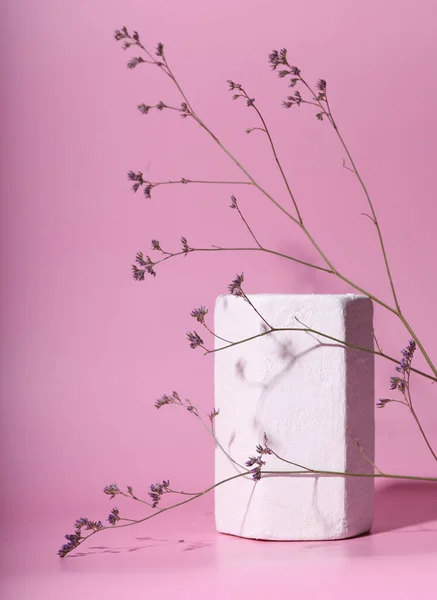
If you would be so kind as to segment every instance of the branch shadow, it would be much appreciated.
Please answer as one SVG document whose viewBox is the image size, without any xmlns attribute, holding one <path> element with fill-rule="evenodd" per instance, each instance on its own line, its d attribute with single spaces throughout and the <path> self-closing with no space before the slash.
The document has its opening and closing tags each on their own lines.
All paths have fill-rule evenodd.
<svg viewBox="0 0 437 600">
<path fill-rule="evenodd" d="M 211 546 L 212 542 L 199 541 L 177 540 L 160 539 L 151 537 L 136 537 L 135 539 L 140 542 L 150 542 L 145 544 L 126 547 L 92 546 L 90 546 L 86 552 L 76 552 L 68 557 L 71 558 L 79 558 L 97 554 L 110 554 L 131 553 L 150 548 L 156 548 L 166 546 L 181 546 L 181 552 L 190 552 Z"/>
</svg>

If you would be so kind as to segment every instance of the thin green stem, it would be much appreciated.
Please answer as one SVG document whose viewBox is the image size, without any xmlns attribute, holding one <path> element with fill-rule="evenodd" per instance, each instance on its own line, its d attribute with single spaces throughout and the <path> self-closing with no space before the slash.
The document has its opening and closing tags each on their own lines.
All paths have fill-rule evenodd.
<svg viewBox="0 0 437 600">
<path fill-rule="evenodd" d="M 416 413 L 413 407 L 413 405 L 410 386 L 411 386 L 410 378 L 410 374 L 411 368 L 407 371 L 407 379 L 405 391 L 406 391 L 406 398 L 408 407 L 428 448 L 434 459 L 437 461 L 437 456 L 432 447 Z"/>
<path fill-rule="evenodd" d="M 251 181 L 223 181 L 201 180 L 193 180 L 184 178 L 180 180 L 172 180 L 156 182 L 149 182 L 153 187 L 157 187 L 163 185 L 182 184 L 180 185 L 193 184 L 201 184 L 224 185 L 252 185 Z"/>
<path fill-rule="evenodd" d="M 328 273 L 332 273 L 333 272 L 325 268 L 276 251 L 262 247 L 263 248 L 255 247 L 228 247 L 214 246 L 210 248 L 190 248 L 188 252 L 206 252 L 229 251 L 235 252 L 236 251 L 248 251 L 263 252 L 274 255 L 311 268 Z M 154 263 L 154 266 L 159 264 L 171 258 L 178 256 L 186 255 L 186 251 L 182 251 L 174 253 L 164 253 L 168 255 Z"/>
<path fill-rule="evenodd" d="M 363 457 L 375 470 L 381 474 L 383 474 L 383 471 L 377 467 L 375 463 L 369 458 L 365 452 L 363 447 L 361 445 L 358 440 L 355 440 L 358 448 Z"/>
<path fill-rule="evenodd" d="M 235 208 L 237 209 L 238 213 L 242 220 L 244 224 L 248 230 L 258 247 L 260 249 L 264 248 L 262 246 L 255 235 L 252 229 L 243 215 L 242 212 L 239 207 L 237 201 L 235 201 Z"/>
<path fill-rule="evenodd" d="M 209 428 L 202 418 L 199 415 L 199 418 L 202 424 L 208 432 L 212 437 L 215 443 L 218 447 L 231 462 L 238 467 L 244 471 L 246 475 L 249 473 L 248 469 L 244 466 L 237 462 L 224 448 L 218 440 L 213 430 Z"/>
<path fill-rule="evenodd" d="M 246 176 L 251 183 L 277 207 L 282 212 L 302 229 L 302 230 L 319 254 L 330 268 L 329 269 L 317 268 L 336 275 L 346 283 L 347 283 L 353 288 L 374 300 L 375 302 L 384 307 L 391 312 L 397 314 L 397 311 L 390 306 L 350 280 L 337 271 L 320 247 L 311 236 L 307 228 L 297 219 L 292 215 L 263 188 L 257 182 L 253 177 L 238 160 L 221 142 L 217 137 L 197 115 L 180 85 L 174 76 L 164 57 L 163 58 L 165 67 L 168 71 L 168 75 L 172 80 L 181 94 L 192 114 L 191 115 L 198 124 L 207 132 L 223 151 Z M 299 261 L 292 259 L 296 262 L 309 265 L 303 261 Z M 437 377 L 437 368 L 435 372 Z"/>
<path fill-rule="evenodd" d="M 232 344 L 233 342 L 222 337 L 218 335 L 213 331 L 209 328 L 205 322 L 202 322 L 203 325 L 208 332 L 216 338 L 226 343 L 228 343 Z"/>
<path fill-rule="evenodd" d="M 286 187 L 294 206 L 300 225 L 303 225 L 303 220 L 296 201 L 291 189 L 287 178 L 280 162 L 278 156 L 274 143 L 273 139 L 271 135 L 268 127 L 265 120 L 255 103 L 250 104 L 256 112 L 263 125 L 263 129 L 267 135 L 272 151 L 274 158 L 281 175 Z M 241 90 L 247 99 L 249 99 L 249 97 L 245 90 L 242 87 Z"/>
<path fill-rule="evenodd" d="M 242 291 L 243 296 L 242 296 L 247 303 L 248 301 L 248 303 L 254 311 L 260 318 L 270 331 L 273 331 L 273 329 L 269 322 L 264 318 L 251 301 L 246 294 Z"/>
<path fill-rule="evenodd" d="M 301 328 L 280 328 L 272 327 L 271 330 L 260 333 L 232 343 L 222 347 L 209 350 L 204 354 L 210 354 L 218 352 L 234 346 L 242 344 L 275 332 L 294 331 L 306 332 L 315 334 L 335 342 L 343 346 L 379 356 L 399 365 L 400 361 L 395 358 L 388 355 L 377 350 L 366 348 L 329 335 L 309 327 Z M 437 381 L 437 377 L 435 377 L 412 367 L 411 370 L 417 374 L 433 381 Z"/>
<path fill-rule="evenodd" d="M 260 475 L 297 476 L 310 476 L 352 477 L 382 479 L 406 480 L 411 481 L 418 481 L 437 482 L 437 477 L 429 477 L 374 473 L 356 473 L 340 471 L 330 471 L 326 470 L 310 469 L 303 467 L 303 471 L 278 471 L 262 470 Z M 133 526 L 147 521 L 161 514 L 184 505 L 205 495 L 220 486 L 247 475 L 247 473 L 239 473 L 210 486 L 203 491 L 193 496 L 167 507 L 162 508 L 147 516 L 137 520 L 131 520 L 124 524 L 109 526 L 105 526 L 98 531 L 94 531 L 81 539 L 75 550 L 87 540 L 95 534 L 108 529 L 115 529 Z"/>
</svg>

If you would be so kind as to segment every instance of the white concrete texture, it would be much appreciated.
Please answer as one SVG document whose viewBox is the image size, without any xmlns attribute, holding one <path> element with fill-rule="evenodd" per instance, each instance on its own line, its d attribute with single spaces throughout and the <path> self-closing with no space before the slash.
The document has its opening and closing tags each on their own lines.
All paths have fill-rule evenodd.
<svg viewBox="0 0 437 600">
<path fill-rule="evenodd" d="M 310 469 L 370 473 L 373 469 L 356 444 L 357 439 L 371 461 L 374 457 L 374 355 L 350 348 L 314 333 L 287 331 L 272 333 L 215 353 L 215 408 L 220 411 L 214 422 L 218 443 L 215 456 L 215 483 L 243 472 L 240 466 L 256 453 L 256 446 L 262 443 L 265 432 L 270 447 L 282 457 Z M 268 540 L 325 540 L 351 537 L 370 531 L 373 515 L 374 479 L 370 478 L 284 474 L 280 475 L 264 475 L 258 483 L 246 475 L 215 488 L 215 517 L 217 531 L 244 537 Z M 353 295 L 265 295 L 248 295 L 254 307 L 274 328 L 310 328 L 351 344 L 373 350 L 373 304 L 368 297 Z M 262 321 L 248 302 L 241 298 L 228 295 L 217 298 L 215 310 L 215 334 L 234 342 L 263 332 Z M 297 468 L 271 455 L 265 457 L 265 470 L 289 471 Z M 216 349 L 226 345 L 216 338 Z"/>
</svg>

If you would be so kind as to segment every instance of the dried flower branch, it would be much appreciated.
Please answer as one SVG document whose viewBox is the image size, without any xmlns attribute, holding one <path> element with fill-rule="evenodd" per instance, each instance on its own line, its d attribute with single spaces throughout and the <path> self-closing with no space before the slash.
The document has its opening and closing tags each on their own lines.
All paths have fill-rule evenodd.
<svg viewBox="0 0 437 600">
<path fill-rule="evenodd" d="M 108 517 L 109 526 L 104 526 L 101 521 L 93 522 L 85 518 L 78 519 L 75 524 L 75 533 L 66 535 L 67 544 L 63 544 L 58 553 L 60 557 L 64 558 L 98 532 L 110 528 L 126 527 L 143 523 L 166 511 L 174 509 L 199 498 L 220 486 L 242 477 L 246 477 L 249 473 L 256 483 L 265 475 L 275 475 L 295 477 L 313 475 L 329 477 L 352 477 L 382 479 L 437 482 L 437 477 L 411 476 L 386 473 L 359 473 L 353 472 L 315 469 L 300 465 L 281 456 L 268 446 L 267 438 L 264 434 L 264 442 L 256 447 L 257 456 L 248 458 L 247 464 L 251 470 L 249 471 L 243 467 L 243 471 L 210 486 L 200 492 L 179 492 L 171 490 L 169 480 L 165 480 L 161 483 L 151 485 L 149 493 L 153 501 L 152 507 L 159 509 L 141 519 L 133 519 L 121 517 L 118 509 L 114 507 Z M 274 455 L 281 461 L 295 467 L 293 471 L 270 470 L 262 469 L 265 465 L 264 457 L 268 455 Z M 161 497 L 166 494 L 180 494 L 188 496 L 188 498 L 166 507 L 158 508 Z M 82 535 L 82 528 L 92 532 L 87 535 Z"/>
<path fill-rule="evenodd" d="M 130 57 L 127 65 L 130 70 L 142 64 L 154 65 L 171 80 L 181 95 L 181 106 L 171 106 L 161 101 L 154 105 L 139 104 L 138 109 L 144 116 L 154 109 L 161 112 L 168 109 L 178 112 L 182 118 L 189 117 L 205 131 L 246 177 L 247 181 L 209 181 L 184 179 L 155 182 L 145 180 L 141 172 L 128 171 L 134 193 L 141 188 L 146 198 L 150 198 L 152 189 L 160 185 L 193 183 L 207 184 L 249 185 L 255 188 L 302 231 L 325 265 L 321 266 L 303 261 L 263 246 L 243 215 L 235 196 L 231 195 L 231 208 L 235 208 L 256 244 L 255 248 L 213 246 L 209 248 L 197 248 L 190 246 L 186 238 L 181 236 L 181 250 L 177 252 L 164 251 L 158 240 L 152 240 L 152 250 L 162 255 L 157 261 L 139 251 L 132 269 L 134 279 L 143 281 L 146 274 L 156 276 L 155 267 L 165 260 L 194 252 L 237 251 L 256 251 L 269 253 L 333 275 L 357 291 L 369 297 L 378 305 L 396 316 L 402 323 L 412 338 L 402 353 L 402 359 L 398 360 L 384 353 L 375 338 L 377 349 L 360 347 L 335 338 L 303 325 L 299 328 L 281 328 L 272 326 L 260 313 L 243 290 L 243 274 L 237 275 L 228 287 L 230 295 L 243 298 L 261 318 L 264 329 L 261 333 L 235 342 L 229 342 L 209 329 L 205 321 L 207 310 L 203 305 L 190 313 L 209 333 L 225 342 L 225 346 L 209 351 L 197 331 L 189 331 L 186 336 L 192 348 L 202 347 L 209 354 L 250 341 L 259 337 L 283 331 L 297 331 L 313 334 L 351 348 L 380 356 L 396 364 L 397 375 L 390 379 L 390 389 L 401 394 L 403 399 L 382 398 L 377 405 L 381 408 L 393 401 L 407 406 L 416 422 L 433 457 L 437 459 L 414 410 L 411 394 L 411 372 L 437 382 L 437 368 L 401 311 L 381 231 L 372 200 L 335 120 L 329 103 L 326 80 L 320 78 L 313 89 L 303 77 L 300 69 L 289 62 L 286 49 L 273 50 L 269 57 L 270 66 L 282 80 L 287 79 L 293 91 L 282 104 L 286 109 L 307 104 L 317 108 L 316 119 L 332 126 L 350 163 L 342 165 L 355 175 L 364 193 L 371 214 L 363 213 L 375 226 L 393 299 L 393 306 L 385 302 L 340 272 L 317 243 L 304 223 L 302 214 L 279 159 L 270 131 L 255 99 L 249 95 L 241 84 L 228 80 L 235 101 L 242 97 L 248 107 L 255 111 L 262 126 L 246 129 L 247 134 L 257 129 L 266 134 L 275 161 L 292 202 L 295 214 L 291 213 L 266 190 L 255 179 L 243 165 L 222 143 L 213 131 L 202 121 L 185 94 L 167 62 L 163 44 L 159 42 L 153 54 L 142 43 L 137 31 L 129 32 L 125 26 L 115 32 L 115 39 L 121 43 L 124 51 L 130 48 L 139 49 L 143 55 Z M 251 456 L 242 467 L 221 445 L 215 434 L 214 422 L 219 413 L 215 410 L 208 414 L 210 426 L 204 421 L 196 407 L 188 399 L 182 400 L 176 391 L 158 399 L 154 405 L 158 408 L 170 404 L 182 407 L 196 416 L 212 436 L 216 444 L 240 472 L 197 493 L 178 492 L 171 489 L 169 479 L 152 485 L 148 493 L 152 504 L 135 496 L 130 485 L 125 493 L 114 483 L 104 487 L 104 493 L 112 499 L 119 495 L 146 504 L 155 510 L 163 496 L 171 493 L 189 495 L 188 499 L 160 509 L 141 519 L 131 519 L 120 516 L 120 510 L 114 506 L 107 520 L 111 527 L 124 527 L 144 522 L 167 510 L 183 505 L 236 478 L 250 476 L 257 482 L 265 474 L 296 477 L 312 475 L 336 477 L 366 477 L 418 481 L 437 481 L 437 477 L 384 474 L 368 457 L 357 440 L 357 445 L 364 458 L 377 473 L 362 473 L 320 470 L 304 466 L 282 457 L 269 447 L 267 437 L 256 448 L 256 456 Z M 66 536 L 67 541 L 58 552 L 63 558 L 92 536 L 106 528 L 102 522 L 81 518 L 74 523 L 74 533 Z M 267 455 L 274 455 L 277 459 L 294 467 L 294 471 L 269 471 L 264 469 Z M 432 374 L 413 368 L 412 361 L 416 346 L 424 357 Z M 84 536 L 82 530 L 91 532 Z"/>
</svg>

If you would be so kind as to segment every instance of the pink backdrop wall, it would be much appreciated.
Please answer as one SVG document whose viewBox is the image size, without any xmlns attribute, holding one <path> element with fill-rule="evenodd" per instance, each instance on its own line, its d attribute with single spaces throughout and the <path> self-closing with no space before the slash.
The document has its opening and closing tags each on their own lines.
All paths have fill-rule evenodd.
<svg viewBox="0 0 437 600">
<path fill-rule="evenodd" d="M 193 325 L 189 310 L 204 303 L 210 307 L 237 272 L 245 271 L 247 292 L 338 293 L 351 291 L 339 282 L 283 261 L 254 254 L 195 256 L 167 262 L 155 278 L 139 284 L 131 280 L 130 265 L 137 250 L 148 251 L 152 236 L 175 250 L 182 234 L 194 245 L 239 243 L 248 237 L 229 205 L 229 194 L 237 193 L 246 214 L 265 243 L 315 261 L 307 242 L 252 189 L 166 186 L 155 191 L 151 201 L 131 193 L 125 172 L 138 169 L 153 180 L 172 178 L 239 179 L 238 171 L 195 124 L 168 113 L 141 116 L 136 109 L 138 102 L 179 102 L 178 96 L 165 79 L 142 65 L 134 73 L 125 68 L 127 57 L 112 38 L 113 30 L 124 25 L 138 29 L 149 47 L 162 40 L 168 58 L 203 119 L 272 192 L 287 201 L 264 139 L 244 135 L 245 128 L 255 125 L 253 113 L 230 99 L 226 79 L 243 82 L 265 113 L 310 230 L 338 266 L 381 297 L 391 298 L 371 222 L 361 215 L 366 203 L 352 175 L 342 168 L 343 153 L 331 130 L 304 107 L 286 112 L 280 105 L 288 90 L 269 70 L 267 56 L 271 49 L 286 46 L 292 59 L 314 83 L 321 76 L 328 81 L 333 109 L 375 200 L 402 306 L 431 353 L 436 357 L 435 316 L 435 201 L 437 4 L 432 1 L 369 0 L 360 3 L 347 0 L 206 2 L 199 0 L 157 2 L 94 0 L 86 2 L 18 0 L 3 6 L 1 54 L 4 83 L 2 106 L 2 385 L 1 454 L 4 510 L 15 519 L 70 515 L 104 518 L 109 506 L 100 489 L 111 481 L 145 490 L 149 483 L 167 477 L 187 490 L 211 483 L 214 448 L 191 415 L 170 409 L 157 412 L 153 405 L 158 395 L 175 389 L 208 412 L 213 402 L 213 360 L 189 349 L 184 332 Z M 433 463 L 407 412 L 395 404 L 377 412 L 377 461 L 386 471 L 435 474 Z M 417 410 L 436 445 L 436 388 L 420 380 L 414 385 Z M 377 309 L 376 332 L 385 352 L 397 355 L 408 339 L 394 319 Z M 377 361 L 377 396 L 385 396 L 392 369 L 389 363 Z"/>
</svg>

